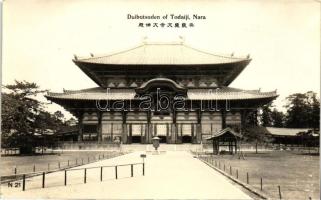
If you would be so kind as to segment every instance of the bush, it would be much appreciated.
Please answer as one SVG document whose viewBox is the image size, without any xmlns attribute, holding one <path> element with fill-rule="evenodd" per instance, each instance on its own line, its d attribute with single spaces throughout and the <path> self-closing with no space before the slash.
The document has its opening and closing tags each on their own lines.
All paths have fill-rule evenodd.
<svg viewBox="0 0 321 200">
<path fill-rule="evenodd" d="M 20 154 L 34 154 L 35 153 L 35 149 L 31 146 L 24 146 L 19 148 L 20 152 Z"/>
</svg>

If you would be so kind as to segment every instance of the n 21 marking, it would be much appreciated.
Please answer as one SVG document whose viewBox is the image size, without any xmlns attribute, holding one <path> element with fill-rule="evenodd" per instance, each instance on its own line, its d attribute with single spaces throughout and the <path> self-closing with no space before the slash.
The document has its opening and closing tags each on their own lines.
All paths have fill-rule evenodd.
<svg viewBox="0 0 321 200">
<path fill-rule="evenodd" d="M 13 187 L 17 188 L 21 187 L 21 183 L 19 182 L 8 182 L 8 187 Z"/>
</svg>

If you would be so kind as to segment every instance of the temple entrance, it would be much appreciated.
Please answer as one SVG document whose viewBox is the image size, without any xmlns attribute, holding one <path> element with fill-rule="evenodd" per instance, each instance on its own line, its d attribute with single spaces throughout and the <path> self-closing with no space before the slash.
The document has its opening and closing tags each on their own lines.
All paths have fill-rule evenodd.
<svg viewBox="0 0 321 200">
<path fill-rule="evenodd" d="M 166 136 L 158 136 L 160 139 L 160 143 L 167 143 Z"/>
<path fill-rule="evenodd" d="M 131 143 L 142 143 L 142 125 L 140 124 L 132 124 L 131 129 Z"/>
<path fill-rule="evenodd" d="M 181 124 L 181 127 L 182 143 L 192 143 L 192 124 Z"/>
<path fill-rule="evenodd" d="M 132 136 L 132 143 L 141 143 L 141 136 Z"/>
<path fill-rule="evenodd" d="M 182 143 L 192 143 L 192 137 L 187 135 L 183 135 L 182 139 Z"/>
</svg>

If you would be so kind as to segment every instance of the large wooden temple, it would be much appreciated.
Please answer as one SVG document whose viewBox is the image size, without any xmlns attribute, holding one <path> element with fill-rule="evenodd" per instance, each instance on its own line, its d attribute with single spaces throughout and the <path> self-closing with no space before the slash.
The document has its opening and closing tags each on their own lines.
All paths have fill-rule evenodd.
<svg viewBox="0 0 321 200">
<path fill-rule="evenodd" d="M 110 55 L 100 56 L 92 55 L 84 58 L 75 56 L 73 62 L 99 86 L 99 87 L 79 90 L 65 90 L 61 93 L 47 93 L 46 98 L 62 106 L 78 118 L 79 122 L 79 130 L 78 141 L 97 141 L 97 143 L 112 143 L 116 141 L 122 141 L 122 143 L 150 143 L 153 136 L 161 137 L 161 142 L 174 144 L 185 143 L 199 143 L 224 128 L 230 127 L 240 133 L 249 116 L 255 116 L 259 107 L 270 102 L 277 97 L 276 91 L 268 92 L 262 92 L 258 90 L 246 90 L 228 87 L 229 85 L 252 60 L 248 57 L 236 57 L 232 55 L 218 55 L 204 52 L 181 43 L 160 44 L 152 43 L 145 43 L 137 47 Z"/>
</svg>

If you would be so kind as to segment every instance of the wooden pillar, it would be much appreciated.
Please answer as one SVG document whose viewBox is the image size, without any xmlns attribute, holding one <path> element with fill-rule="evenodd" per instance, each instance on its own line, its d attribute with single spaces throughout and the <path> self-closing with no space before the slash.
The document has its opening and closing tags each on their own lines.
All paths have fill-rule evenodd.
<svg viewBox="0 0 321 200">
<path fill-rule="evenodd" d="M 176 123 L 175 137 L 175 143 L 178 144 L 179 142 L 180 127 L 180 124 L 178 123 Z"/>
<path fill-rule="evenodd" d="M 142 143 L 147 144 L 148 142 L 147 143 L 148 139 L 148 129 L 149 131 L 148 125 L 150 124 L 146 123 L 144 125 L 144 135 L 145 133 L 144 137 L 144 141 L 143 139 Z"/>
<path fill-rule="evenodd" d="M 222 109 L 221 113 L 222 115 L 222 129 L 225 129 L 226 127 L 226 114 L 225 110 Z"/>
<path fill-rule="evenodd" d="M 145 122 L 143 126 L 144 130 L 144 133 L 142 134 L 144 134 L 142 139 L 142 143 L 144 144 L 148 143 L 146 142 L 147 140 L 148 126 L 147 128 L 148 124 L 146 123 Z"/>
<path fill-rule="evenodd" d="M 166 123 L 166 143 L 169 143 L 169 125 L 170 124 Z"/>
<path fill-rule="evenodd" d="M 132 142 L 132 124 L 128 124 L 128 143 L 131 144 Z"/>
<path fill-rule="evenodd" d="M 241 134 L 242 132 L 246 122 L 246 110 L 242 110 L 240 111 L 241 117 L 241 128 L 240 126 L 241 130 Z"/>
<path fill-rule="evenodd" d="M 196 125 L 196 142 L 199 143 L 202 141 L 202 127 L 201 123 L 200 123 Z"/>
<path fill-rule="evenodd" d="M 196 132 L 196 143 L 200 143 L 202 139 L 202 128 L 201 123 L 202 125 L 201 121 L 202 115 L 201 110 L 198 110 L 197 113 L 197 117 Z"/>
<path fill-rule="evenodd" d="M 231 142 L 231 146 L 232 154 L 234 154 L 235 141 L 233 139 Z"/>
<path fill-rule="evenodd" d="M 83 111 L 79 112 L 78 117 L 78 126 L 79 132 L 78 137 L 78 141 L 83 141 L 83 112 L 81 112 Z"/>
<path fill-rule="evenodd" d="M 234 154 L 234 141 L 232 139 L 231 144 L 231 154 Z"/>
<path fill-rule="evenodd" d="M 215 144 L 213 143 L 215 143 L 214 139 L 212 140 L 213 144 L 213 154 L 215 154 Z"/>
<path fill-rule="evenodd" d="M 100 143 L 102 140 L 102 112 L 98 111 L 100 112 L 97 112 L 98 120 L 97 135 L 98 133 L 98 142 Z"/>
<path fill-rule="evenodd" d="M 124 144 L 128 143 L 128 132 L 126 120 L 127 112 L 124 112 L 123 110 L 122 115 L 122 143 Z"/>
<path fill-rule="evenodd" d="M 153 136 L 151 137 L 157 136 L 157 123 L 154 124 L 154 129 Z"/>
<path fill-rule="evenodd" d="M 127 136 L 128 132 L 127 125 L 128 124 L 124 123 L 122 125 L 122 142 L 123 144 L 127 144 L 128 142 L 128 134 Z"/>
<path fill-rule="evenodd" d="M 149 135 L 149 139 L 148 143 L 152 143 L 152 139 L 154 131 L 154 124 L 150 123 Z"/>
<path fill-rule="evenodd" d="M 141 130 L 140 142 L 142 145 L 143 141 L 143 124 L 140 124 L 140 132 Z"/>
<path fill-rule="evenodd" d="M 178 136 L 179 136 L 178 139 L 178 143 L 182 143 L 183 129 L 183 125 L 181 122 L 180 127 L 180 128 Z"/>
<path fill-rule="evenodd" d="M 175 126 L 176 124 L 175 129 L 175 142 L 176 144 L 179 143 L 179 137 L 178 139 L 179 129 L 179 124 L 176 123 Z"/>
<path fill-rule="evenodd" d="M 172 118 L 173 122 L 171 128 L 171 143 L 174 143 L 174 145 L 177 141 L 177 131 L 176 116 L 176 112 L 177 111 L 173 110 L 173 120 Z"/>
<path fill-rule="evenodd" d="M 175 133 L 176 127 L 176 123 L 172 123 L 171 126 L 170 141 L 170 143 L 174 144 L 175 142 L 176 144 L 176 138 Z"/>
<path fill-rule="evenodd" d="M 191 127 L 191 142 L 194 143 L 195 143 L 194 132 L 194 125 L 192 122 Z"/>
<path fill-rule="evenodd" d="M 253 120 L 254 124 L 252 125 L 257 126 L 258 124 L 258 118 L 257 120 L 258 114 L 257 115 L 258 111 L 256 108 L 254 111 L 253 109 Z"/>
<path fill-rule="evenodd" d="M 113 123 L 111 123 L 111 142 L 113 143 L 114 142 L 113 137 Z"/>
<path fill-rule="evenodd" d="M 147 127 L 146 138 L 146 142 L 147 144 L 151 143 L 151 136 L 153 129 L 152 131 L 151 116 L 151 111 L 148 111 L 147 114 Z"/>
</svg>

